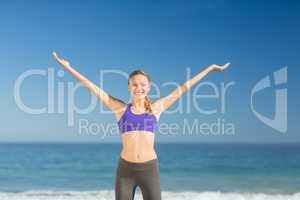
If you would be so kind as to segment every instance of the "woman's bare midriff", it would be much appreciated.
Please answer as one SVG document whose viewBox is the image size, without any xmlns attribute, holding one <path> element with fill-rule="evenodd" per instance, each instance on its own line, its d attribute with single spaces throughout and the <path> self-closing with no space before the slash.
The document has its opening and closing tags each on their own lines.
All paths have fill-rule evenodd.
<svg viewBox="0 0 300 200">
<path fill-rule="evenodd" d="M 158 158 L 157 157 L 154 147 L 155 134 L 151 132 L 143 131 L 129 131 L 131 132 L 126 132 L 121 135 L 122 141 L 122 146 L 121 157 L 127 161 L 139 163 L 148 161 L 154 159 Z"/>
</svg>

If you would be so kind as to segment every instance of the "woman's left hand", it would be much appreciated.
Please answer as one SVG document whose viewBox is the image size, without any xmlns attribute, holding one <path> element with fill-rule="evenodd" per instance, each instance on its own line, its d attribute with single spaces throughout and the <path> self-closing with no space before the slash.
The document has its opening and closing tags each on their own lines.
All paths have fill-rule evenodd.
<svg viewBox="0 0 300 200">
<path fill-rule="evenodd" d="M 221 66 L 214 64 L 210 66 L 209 67 L 210 70 L 213 71 L 222 71 L 229 67 L 230 63 L 229 62 L 225 64 L 226 65 Z"/>
</svg>

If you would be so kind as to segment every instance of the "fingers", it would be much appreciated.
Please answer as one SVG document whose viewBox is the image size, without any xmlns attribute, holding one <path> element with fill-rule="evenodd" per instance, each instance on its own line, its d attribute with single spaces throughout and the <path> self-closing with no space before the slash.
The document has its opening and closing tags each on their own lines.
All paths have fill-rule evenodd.
<svg viewBox="0 0 300 200">
<path fill-rule="evenodd" d="M 56 52 L 54 51 L 52 54 L 55 59 L 58 60 L 59 60 L 59 58 Z"/>
<path fill-rule="evenodd" d="M 228 66 L 229 68 L 230 62 L 226 63 L 223 67 L 222 66 L 223 70 L 227 68 Z"/>
</svg>

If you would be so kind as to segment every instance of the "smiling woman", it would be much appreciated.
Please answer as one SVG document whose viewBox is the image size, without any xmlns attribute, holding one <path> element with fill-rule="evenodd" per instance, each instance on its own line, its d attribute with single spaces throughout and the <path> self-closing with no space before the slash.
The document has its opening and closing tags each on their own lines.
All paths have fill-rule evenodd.
<svg viewBox="0 0 300 200">
<path fill-rule="evenodd" d="M 229 67 L 229 62 L 223 66 L 213 65 L 208 67 L 195 76 L 178 87 L 168 95 L 153 102 L 151 102 L 147 96 L 150 90 L 150 78 L 148 74 L 141 70 L 134 71 L 129 75 L 128 84 L 128 90 L 131 96 L 131 103 L 126 104 L 122 101 L 111 96 L 94 84 L 71 67 L 68 61 L 59 58 L 54 51 L 53 55 L 57 62 L 63 66 L 68 71 L 94 94 L 114 113 L 118 122 L 119 129 L 122 134 L 122 150 L 120 155 L 115 183 L 115 194 L 116 200 L 124 200 L 133 199 L 136 187 L 141 187 L 144 200 L 161 200 L 160 177 L 158 163 L 158 159 L 154 148 L 155 134 L 156 129 L 160 115 L 194 85 L 204 77 L 211 71 L 221 71 Z"/>
</svg>

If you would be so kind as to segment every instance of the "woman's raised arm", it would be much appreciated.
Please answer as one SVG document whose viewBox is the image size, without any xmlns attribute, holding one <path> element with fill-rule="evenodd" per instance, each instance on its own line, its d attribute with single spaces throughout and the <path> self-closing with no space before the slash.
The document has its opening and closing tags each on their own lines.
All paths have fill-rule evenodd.
<svg viewBox="0 0 300 200">
<path fill-rule="evenodd" d="M 222 66 L 216 65 L 214 64 L 208 67 L 196 75 L 191 79 L 186 81 L 186 82 L 179 86 L 173 91 L 168 95 L 155 101 L 152 105 L 153 109 L 154 110 L 159 113 L 161 113 L 165 111 L 167 109 L 178 99 L 186 92 L 191 89 L 192 86 L 202 79 L 211 71 L 222 71 L 226 69 L 230 64 L 231 63 L 226 63 L 226 64 Z"/>
<path fill-rule="evenodd" d="M 53 56 L 56 61 L 61 65 L 69 72 L 79 81 L 93 93 L 99 99 L 103 102 L 105 106 L 106 106 L 116 114 L 122 112 L 123 108 L 127 105 L 124 102 L 109 95 L 104 91 L 96 85 L 90 81 L 85 77 L 78 72 L 70 66 L 69 62 L 63 59 L 59 58 L 55 51 L 54 53 L 53 51 Z"/>
</svg>

